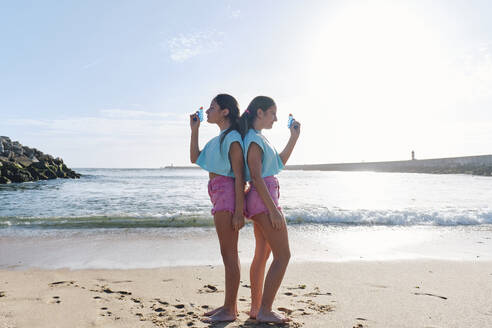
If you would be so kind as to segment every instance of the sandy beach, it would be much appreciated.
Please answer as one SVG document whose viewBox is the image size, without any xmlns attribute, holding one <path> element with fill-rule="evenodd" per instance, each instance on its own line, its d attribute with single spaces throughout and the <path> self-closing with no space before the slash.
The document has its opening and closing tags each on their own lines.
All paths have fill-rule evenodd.
<svg viewBox="0 0 492 328">
<path fill-rule="evenodd" d="M 441 261 L 433 260 L 345 262 L 339 263 L 294 263 L 290 265 L 274 306 L 293 320 L 287 327 L 489 327 L 492 321 L 492 261 Z M 202 312 L 221 304 L 223 297 L 223 266 L 189 266 L 152 269 L 122 270 L 41 270 L 37 269 L 0 271 L 0 328 L 29 327 L 208 327 L 200 321 Z M 246 312 L 249 308 L 249 290 L 248 265 L 243 265 L 241 286 L 239 292 L 239 317 L 236 322 L 214 325 L 218 327 L 267 327 L 247 318 Z"/>
</svg>

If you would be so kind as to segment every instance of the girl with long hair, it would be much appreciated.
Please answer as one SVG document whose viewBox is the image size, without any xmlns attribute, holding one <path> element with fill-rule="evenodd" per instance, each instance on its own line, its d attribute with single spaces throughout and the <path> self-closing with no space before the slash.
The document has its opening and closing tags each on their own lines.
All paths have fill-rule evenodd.
<svg viewBox="0 0 492 328">
<path fill-rule="evenodd" d="M 198 136 L 200 121 L 197 113 L 190 115 L 191 138 L 190 149 L 190 160 L 209 172 L 208 192 L 213 205 L 212 213 L 225 269 L 225 298 L 223 306 L 204 314 L 207 318 L 202 321 L 211 323 L 225 321 L 234 321 L 237 317 L 237 298 L 240 281 L 240 263 L 238 253 L 238 241 L 239 231 L 244 225 L 243 209 L 244 205 L 244 163 L 241 134 L 239 132 L 239 111 L 238 104 L 235 98 L 226 94 L 219 94 L 212 101 L 210 107 L 206 112 L 208 123 L 217 124 L 220 129 L 220 134 L 209 141 L 200 152 L 198 144 Z"/>
<path fill-rule="evenodd" d="M 285 219 L 278 202 L 280 194 L 278 179 L 274 176 L 283 169 L 292 152 L 300 134 L 300 123 L 294 120 L 290 128 L 290 138 L 283 151 L 279 154 L 260 131 L 264 129 L 270 129 L 277 120 L 277 106 L 271 97 L 259 96 L 252 100 L 247 109 L 241 117 L 241 130 L 243 134 L 244 151 L 246 167 L 245 176 L 251 187 L 245 198 L 245 210 L 247 217 L 253 220 L 255 240 L 255 253 L 250 270 L 251 294 L 251 304 L 250 317 L 260 322 L 283 323 L 290 320 L 272 310 L 272 305 L 285 273 L 290 257 L 290 253 L 287 228 Z M 264 275 L 266 263 L 270 253 L 273 253 L 273 260 L 265 279 Z"/>
</svg>

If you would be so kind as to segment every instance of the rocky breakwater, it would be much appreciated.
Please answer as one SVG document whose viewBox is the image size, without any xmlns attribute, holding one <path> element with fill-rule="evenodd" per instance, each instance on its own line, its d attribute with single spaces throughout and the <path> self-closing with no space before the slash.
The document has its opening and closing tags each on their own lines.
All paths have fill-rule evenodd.
<svg viewBox="0 0 492 328">
<path fill-rule="evenodd" d="M 15 182 L 23 182 L 63 178 L 80 178 L 80 174 L 75 172 L 66 166 L 61 158 L 55 158 L 36 149 L 27 147 L 22 145 L 16 141 L 12 142 L 10 138 L 4 136 L 0 136 L 0 184 L 5 184 Z"/>
</svg>

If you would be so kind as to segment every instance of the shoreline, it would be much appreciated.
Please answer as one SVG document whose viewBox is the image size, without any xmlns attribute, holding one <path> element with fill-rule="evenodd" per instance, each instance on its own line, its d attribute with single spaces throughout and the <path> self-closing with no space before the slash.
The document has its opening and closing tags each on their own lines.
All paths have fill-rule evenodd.
<svg viewBox="0 0 492 328">
<path fill-rule="evenodd" d="M 480 327 L 486 327 L 492 318 L 492 306 L 489 298 L 492 291 L 492 261 L 472 261 L 409 260 L 405 261 L 364 261 L 337 263 L 296 263 L 290 264 L 274 305 L 275 310 L 279 308 L 293 320 L 288 327 Z M 210 327 L 199 321 L 201 313 L 222 303 L 224 286 L 223 267 L 219 266 L 190 266 L 149 269 L 117 270 L 45 270 L 31 269 L 18 271 L 0 269 L 0 327 L 168 327 Z M 218 327 L 269 327 L 248 319 L 245 313 L 249 308 L 249 292 L 248 265 L 243 265 L 241 270 L 242 280 L 239 290 L 238 305 L 240 314 L 236 322 Z"/>
<path fill-rule="evenodd" d="M 57 269 L 61 268 L 80 269 L 147 269 L 165 267 L 196 266 L 212 264 L 221 266 L 222 262 L 216 233 L 213 227 L 198 228 L 126 229 L 34 230 L 0 231 L 0 269 L 21 269 L 32 268 Z M 433 260 L 464 261 L 492 261 L 492 225 L 444 227 L 434 226 L 341 226 L 319 225 L 289 225 L 289 237 L 292 257 L 291 263 L 321 262 L 338 263 L 357 261 Z M 240 260 L 245 264 L 252 261 L 255 244 L 252 226 L 248 225 L 241 230 L 238 247 Z"/>
</svg>

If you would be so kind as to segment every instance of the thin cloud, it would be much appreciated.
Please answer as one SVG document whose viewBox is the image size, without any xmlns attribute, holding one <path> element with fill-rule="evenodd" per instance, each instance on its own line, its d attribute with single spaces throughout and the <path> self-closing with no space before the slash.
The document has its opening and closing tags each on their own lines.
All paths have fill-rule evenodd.
<svg viewBox="0 0 492 328">
<path fill-rule="evenodd" d="M 169 115 L 169 118 L 159 117 L 155 117 L 151 120 L 144 118 L 138 119 L 134 117 L 119 118 L 111 117 L 74 117 L 62 119 L 45 120 L 25 119 L 6 119 L 0 126 L 30 128 L 35 134 L 47 136 L 71 136 L 75 135 L 96 136 L 111 136 L 117 139 L 129 137 L 141 137 L 145 138 L 152 137 L 168 137 L 188 131 L 188 123 L 185 116 L 181 117 L 177 115 Z"/>
<path fill-rule="evenodd" d="M 186 34 L 182 34 L 169 40 L 166 45 L 170 52 L 170 58 L 176 62 L 183 62 L 193 57 L 204 54 L 215 52 L 222 44 L 223 33 L 215 31 L 210 31 L 206 32 L 201 32 Z"/>
<path fill-rule="evenodd" d="M 112 109 L 104 109 L 100 111 L 100 112 L 103 117 L 122 119 L 132 118 L 133 119 L 139 119 L 152 118 L 150 119 L 159 118 L 176 118 L 176 114 L 164 113 L 159 113 L 136 110 Z"/>
</svg>

